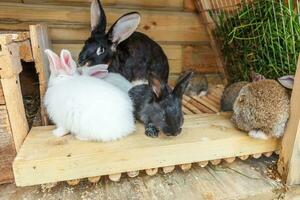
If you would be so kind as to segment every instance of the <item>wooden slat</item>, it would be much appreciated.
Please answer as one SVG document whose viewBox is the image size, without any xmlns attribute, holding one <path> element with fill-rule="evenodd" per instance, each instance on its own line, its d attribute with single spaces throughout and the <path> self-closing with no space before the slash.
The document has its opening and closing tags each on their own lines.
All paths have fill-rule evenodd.
<svg viewBox="0 0 300 200">
<path fill-rule="evenodd" d="M 183 62 L 184 70 L 191 70 L 203 73 L 218 73 L 219 71 L 218 66 L 216 60 L 216 56 L 213 49 L 211 48 L 209 44 L 205 45 L 189 45 L 184 47 L 183 50 Z"/>
<path fill-rule="evenodd" d="M 44 106 L 43 101 L 44 103 L 43 98 L 46 91 L 49 75 L 50 77 L 49 65 L 48 60 L 44 52 L 45 49 L 50 48 L 51 50 L 51 44 L 50 40 L 48 36 L 48 30 L 47 26 L 43 25 L 31 25 L 30 28 L 30 35 L 32 47 L 33 54 L 35 62 L 35 67 L 39 76 L 39 85 L 41 101 L 41 116 L 43 125 L 48 125 L 48 120 Z"/>
<path fill-rule="evenodd" d="M 2 86 L 0 82 L 0 105 L 4 105 L 5 104 L 5 100 L 2 87 Z"/>
<path fill-rule="evenodd" d="M 71 136 L 67 136 L 59 138 L 53 136 L 51 132 L 54 127 L 36 127 L 32 129 L 16 158 L 13 165 L 16 183 L 19 186 L 24 186 L 89 177 L 155 168 L 217 159 L 267 152 L 277 150 L 279 146 L 279 141 L 272 139 L 266 141 L 262 140 L 256 140 L 249 137 L 244 133 L 234 128 L 229 119 L 231 115 L 214 115 L 202 114 L 185 116 L 185 121 L 182 133 L 179 136 L 171 138 L 160 134 L 159 138 L 150 138 L 144 135 L 144 127 L 138 123 L 136 133 L 116 142 L 101 143 L 94 142 L 80 141 Z"/>
<path fill-rule="evenodd" d="M 161 45 L 168 58 L 170 67 L 170 73 L 180 73 L 182 70 L 182 46 L 180 45 Z M 52 45 L 55 52 L 58 53 L 62 50 L 60 49 L 67 49 L 71 52 L 74 59 L 77 60 L 80 52 L 83 45 L 81 44 L 57 44 L 57 43 Z"/>
<path fill-rule="evenodd" d="M 0 184 L 5 183 L 12 182 L 14 177 L 13 178 L 12 164 L 14 157 L 15 159 L 16 154 L 16 150 L 15 150 L 13 138 L 10 126 L 10 124 L 7 112 L 6 106 L 2 105 L 0 105 L 0 172 L 1 170 L 0 177 Z"/>
<path fill-rule="evenodd" d="M 102 5 L 106 6 L 121 7 L 135 7 L 151 9 L 155 9 L 174 10 L 182 10 L 183 8 L 183 0 L 131 0 L 101 0 Z M 80 5 L 89 6 L 91 1 L 92 0 L 23 0 L 24 3 L 46 4 L 65 5 Z"/>
<path fill-rule="evenodd" d="M 297 67 L 291 99 L 290 106 L 290 115 L 284 135 L 282 142 L 282 145 L 280 151 L 280 156 L 278 164 L 278 170 L 281 175 L 286 182 L 290 185 L 296 184 L 300 184 L 300 175 L 299 171 L 300 161 L 299 149 L 300 145 L 300 112 L 299 108 L 300 96 L 300 55 L 299 55 Z"/>
<path fill-rule="evenodd" d="M 11 35 L 4 35 L 0 35 L 1 54 L 0 59 L 0 67 L 1 79 L 0 79 L 4 96 L 12 133 L 15 147 L 17 152 L 18 151 L 25 138 L 27 134 L 29 129 L 25 113 L 19 78 L 19 74 L 22 70 L 22 66 L 20 61 L 19 48 L 18 44 L 13 42 Z"/>
<path fill-rule="evenodd" d="M 197 106 L 197 109 L 204 113 L 216 113 L 208 107 L 204 105 L 205 104 L 199 102 L 192 98 L 188 96 L 184 95 L 183 98 L 185 100 L 191 102 L 196 108 Z"/>
<path fill-rule="evenodd" d="M 0 28 L 5 28 L 7 24 L 12 23 L 20 27 L 27 29 L 26 24 L 33 24 L 45 22 L 55 27 L 50 33 L 51 38 L 54 40 L 85 40 L 89 35 L 90 13 L 89 8 L 83 7 L 61 6 L 27 4 L 0 3 L 0 18 L 6 25 L 2 25 Z M 181 42 L 208 42 L 209 40 L 203 24 L 198 19 L 197 14 L 181 12 L 161 11 L 139 10 L 142 17 L 142 19 L 138 30 L 145 33 L 156 41 Z M 108 20 L 108 24 L 111 24 L 123 14 L 135 10 L 109 8 L 105 8 Z M 59 25 L 64 25 L 59 29 L 58 30 Z"/>
</svg>

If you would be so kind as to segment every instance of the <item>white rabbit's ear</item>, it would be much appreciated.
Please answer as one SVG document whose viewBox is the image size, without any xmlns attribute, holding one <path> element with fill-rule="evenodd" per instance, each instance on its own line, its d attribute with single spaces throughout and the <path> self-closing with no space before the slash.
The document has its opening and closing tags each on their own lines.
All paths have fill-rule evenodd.
<svg viewBox="0 0 300 200">
<path fill-rule="evenodd" d="M 61 61 L 62 69 L 66 74 L 71 75 L 75 73 L 76 71 L 76 67 L 77 67 L 76 63 L 73 59 L 71 53 L 67 50 L 64 49 L 62 50 L 61 51 L 60 57 Z"/>
<path fill-rule="evenodd" d="M 294 76 L 292 75 L 285 75 L 287 76 L 283 76 L 279 78 L 278 79 L 278 80 L 282 86 L 283 86 L 288 89 L 293 89 L 294 81 Z"/>
<path fill-rule="evenodd" d="M 115 23 L 110 29 L 108 33 L 109 37 L 113 44 L 117 45 L 128 38 L 137 28 L 140 22 L 141 17 L 140 17 L 139 13 L 135 12 L 131 12 L 133 13 L 128 13 L 119 18 Z"/>
<path fill-rule="evenodd" d="M 57 54 L 56 54 L 52 51 L 53 50 L 47 49 L 44 51 L 48 58 L 49 62 L 50 70 L 52 74 L 58 74 L 59 70 L 62 68 L 61 64 L 60 59 Z"/>
</svg>

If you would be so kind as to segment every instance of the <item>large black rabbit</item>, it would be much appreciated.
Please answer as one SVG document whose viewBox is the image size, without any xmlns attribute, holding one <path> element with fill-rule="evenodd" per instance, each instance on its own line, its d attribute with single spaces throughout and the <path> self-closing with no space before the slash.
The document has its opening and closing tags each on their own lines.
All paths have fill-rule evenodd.
<svg viewBox="0 0 300 200">
<path fill-rule="evenodd" d="M 87 39 L 84 46 L 79 55 L 79 64 L 82 65 L 109 64 L 109 71 L 119 73 L 130 81 L 147 80 L 149 72 L 155 74 L 161 82 L 167 83 L 169 70 L 168 60 L 161 47 L 155 42 L 143 33 L 135 32 L 136 29 L 140 21 L 140 15 L 136 12 L 128 13 L 119 18 L 111 27 L 107 33 L 105 32 L 106 26 L 106 16 L 99 0 L 93 0 L 91 7 L 91 22 L 92 30 L 90 38 Z"/>
<path fill-rule="evenodd" d="M 161 131 L 168 136 L 175 136 L 181 133 L 181 129 L 183 124 L 182 101 L 182 97 L 184 92 L 192 77 L 193 73 L 191 72 L 187 72 L 180 77 L 177 82 L 173 91 L 167 84 L 161 82 L 154 74 L 150 73 L 148 80 L 149 84 L 144 84 L 133 87 L 129 92 L 129 95 L 132 99 L 134 104 L 135 110 L 135 118 L 139 120 L 144 123 L 145 129 L 145 134 L 150 137 L 157 137 L 160 130 Z"/>
</svg>

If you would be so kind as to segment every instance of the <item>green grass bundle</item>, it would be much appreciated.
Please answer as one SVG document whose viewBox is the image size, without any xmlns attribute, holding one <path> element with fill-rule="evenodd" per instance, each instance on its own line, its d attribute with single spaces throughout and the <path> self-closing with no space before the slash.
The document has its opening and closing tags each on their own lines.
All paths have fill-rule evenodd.
<svg viewBox="0 0 300 200">
<path fill-rule="evenodd" d="M 249 79 L 249 71 L 252 70 L 262 74 L 268 78 L 276 78 L 280 76 L 295 73 L 296 65 L 300 48 L 300 33 L 299 16 L 297 16 L 291 7 L 287 6 L 280 0 L 253 0 L 253 2 L 247 4 L 243 1 L 239 6 L 238 11 L 233 13 L 228 11 L 212 11 L 210 12 L 217 25 L 215 30 L 215 34 L 221 45 L 221 51 L 224 57 L 229 81 L 232 82 Z M 289 5 L 293 5 L 292 1 Z"/>
</svg>

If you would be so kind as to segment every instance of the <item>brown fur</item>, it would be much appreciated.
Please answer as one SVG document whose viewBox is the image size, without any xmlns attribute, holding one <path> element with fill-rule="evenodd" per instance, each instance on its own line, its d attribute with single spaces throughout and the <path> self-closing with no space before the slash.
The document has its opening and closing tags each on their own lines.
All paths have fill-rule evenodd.
<svg viewBox="0 0 300 200">
<path fill-rule="evenodd" d="M 269 136 L 274 137 L 281 137 L 284 132 L 285 126 L 289 116 L 289 96 L 287 90 L 274 80 L 262 80 L 257 82 L 253 82 L 248 84 L 242 88 L 234 104 L 233 109 L 234 113 L 232 117 L 232 120 L 236 125 L 239 129 L 246 131 L 256 130 L 260 130 Z"/>
<path fill-rule="evenodd" d="M 207 79 L 205 75 L 198 72 L 194 72 L 194 74 L 185 91 L 185 94 L 191 96 L 196 96 L 200 95 L 201 92 L 207 92 L 208 88 L 208 83 Z"/>
<path fill-rule="evenodd" d="M 221 111 L 233 111 L 233 105 L 242 87 L 249 83 L 247 82 L 243 81 L 241 82 L 237 82 L 230 85 L 226 87 L 223 93 L 221 100 Z"/>
</svg>

